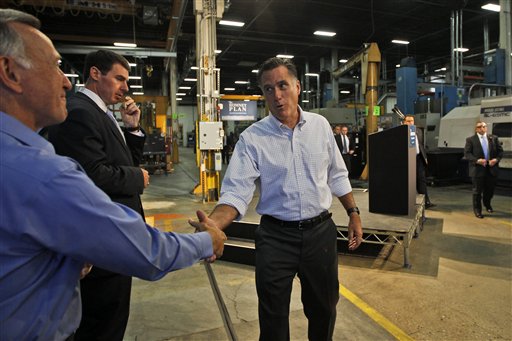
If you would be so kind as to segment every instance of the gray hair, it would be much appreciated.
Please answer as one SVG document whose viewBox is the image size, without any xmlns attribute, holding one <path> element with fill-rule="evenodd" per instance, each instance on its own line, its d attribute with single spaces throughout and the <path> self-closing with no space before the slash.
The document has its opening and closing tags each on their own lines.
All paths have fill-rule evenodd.
<svg viewBox="0 0 512 341">
<path fill-rule="evenodd" d="M 31 68 L 31 61 L 27 58 L 25 50 L 25 45 L 21 36 L 16 30 L 12 28 L 11 23 L 20 23 L 28 25 L 40 30 L 41 25 L 40 20 L 29 14 L 19 11 L 11 9 L 0 9 L 0 55 L 15 58 L 18 63 L 23 67 L 27 69 Z"/>
<path fill-rule="evenodd" d="M 260 67 L 258 71 L 257 77 L 258 85 L 262 86 L 261 82 L 263 73 L 266 71 L 272 70 L 280 66 L 286 67 L 290 75 L 296 79 L 298 79 L 298 75 L 296 67 L 290 59 L 286 59 L 277 57 L 273 57 L 266 60 Z"/>
</svg>

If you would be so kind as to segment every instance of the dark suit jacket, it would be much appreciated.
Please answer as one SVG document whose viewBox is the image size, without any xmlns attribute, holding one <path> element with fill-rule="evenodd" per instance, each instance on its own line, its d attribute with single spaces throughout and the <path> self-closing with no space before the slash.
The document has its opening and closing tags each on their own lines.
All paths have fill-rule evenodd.
<svg viewBox="0 0 512 341">
<path fill-rule="evenodd" d="M 58 154 L 69 156 L 79 162 L 96 185 L 104 191 L 113 201 L 124 204 L 143 215 L 143 211 L 140 196 L 144 188 L 144 180 L 141 170 L 138 166 L 141 160 L 145 137 L 140 137 L 125 131 L 126 145 L 114 122 L 90 98 L 81 93 L 77 93 L 68 98 L 68 116 L 65 122 L 59 125 L 50 127 L 48 136 L 49 140 L 54 146 Z"/>
<path fill-rule="evenodd" d="M 467 138 L 464 151 L 465 157 L 469 164 L 469 175 L 472 177 L 480 177 L 485 176 L 486 172 L 485 167 L 476 163 L 478 159 L 482 159 L 485 158 L 483 150 L 478 134 L 475 133 L 473 136 Z M 497 176 L 499 171 L 499 163 L 503 155 L 503 149 L 499 141 L 497 136 L 487 134 L 487 136 L 489 147 L 489 160 L 493 159 L 497 159 L 498 163 L 489 168 L 491 175 Z"/>
<path fill-rule="evenodd" d="M 417 141 L 419 147 L 420 153 L 418 154 L 422 157 L 421 158 L 425 165 L 428 165 L 428 161 L 427 154 L 424 147 L 424 138 L 423 129 L 416 127 L 416 131 Z"/>
<path fill-rule="evenodd" d="M 341 139 L 341 134 L 334 134 L 335 140 L 337 144 L 341 154 L 343 154 L 343 147 Z M 353 140 L 349 137 L 349 142 L 348 151 L 356 149 L 355 148 L 355 144 Z"/>
</svg>

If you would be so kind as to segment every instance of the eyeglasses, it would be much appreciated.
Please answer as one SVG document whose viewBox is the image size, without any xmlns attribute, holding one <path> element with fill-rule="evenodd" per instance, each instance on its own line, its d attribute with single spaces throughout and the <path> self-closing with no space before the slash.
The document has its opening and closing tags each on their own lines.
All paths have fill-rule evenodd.
<svg viewBox="0 0 512 341">
<path fill-rule="evenodd" d="M 486 127 L 485 123 L 484 125 L 476 125 L 476 128 L 486 128 Z"/>
</svg>

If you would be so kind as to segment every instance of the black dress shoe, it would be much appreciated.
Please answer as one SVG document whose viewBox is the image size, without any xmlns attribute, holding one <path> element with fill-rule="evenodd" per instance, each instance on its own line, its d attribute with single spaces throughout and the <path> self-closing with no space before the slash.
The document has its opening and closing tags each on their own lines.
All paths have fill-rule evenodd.
<svg viewBox="0 0 512 341">
<path fill-rule="evenodd" d="M 494 212 L 492 207 L 490 206 L 486 208 L 487 212 L 489 213 L 493 213 Z"/>
<path fill-rule="evenodd" d="M 480 212 L 476 210 L 475 209 L 474 213 L 476 217 L 481 219 L 484 218 L 484 217 L 481 212 Z"/>
<path fill-rule="evenodd" d="M 430 202 L 428 202 L 425 204 L 425 208 L 428 209 L 436 206 L 436 205 Z"/>
</svg>

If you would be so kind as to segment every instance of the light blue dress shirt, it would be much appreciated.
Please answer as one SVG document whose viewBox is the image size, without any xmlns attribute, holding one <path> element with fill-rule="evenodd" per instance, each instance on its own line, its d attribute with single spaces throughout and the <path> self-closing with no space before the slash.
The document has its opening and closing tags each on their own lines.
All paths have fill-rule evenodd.
<svg viewBox="0 0 512 341">
<path fill-rule="evenodd" d="M 119 273 L 149 280 L 159 279 L 170 271 L 186 267 L 213 254 L 209 233 L 184 234 L 164 233 L 145 224 L 138 213 L 120 204 L 113 203 L 105 193 L 98 189 L 74 160 L 56 155 L 51 144 L 17 120 L 0 111 L 0 340 L 63 340 L 78 327 L 81 317 L 81 307 L 79 291 L 79 278 L 81 269 L 86 262 Z"/>
<path fill-rule="evenodd" d="M 240 136 L 231 159 L 222 184 L 219 204 L 230 205 L 238 210 L 240 219 L 244 216 L 256 188 L 259 187 L 260 195 L 256 210 L 259 215 L 270 215 L 282 220 L 293 221 L 312 218 L 329 209 L 332 203 L 332 195 L 339 197 L 352 191 L 347 170 L 334 138 L 330 125 L 324 117 L 300 110 L 300 120 L 293 130 L 284 125 L 272 115 L 270 115 L 248 127 Z"/>
</svg>

